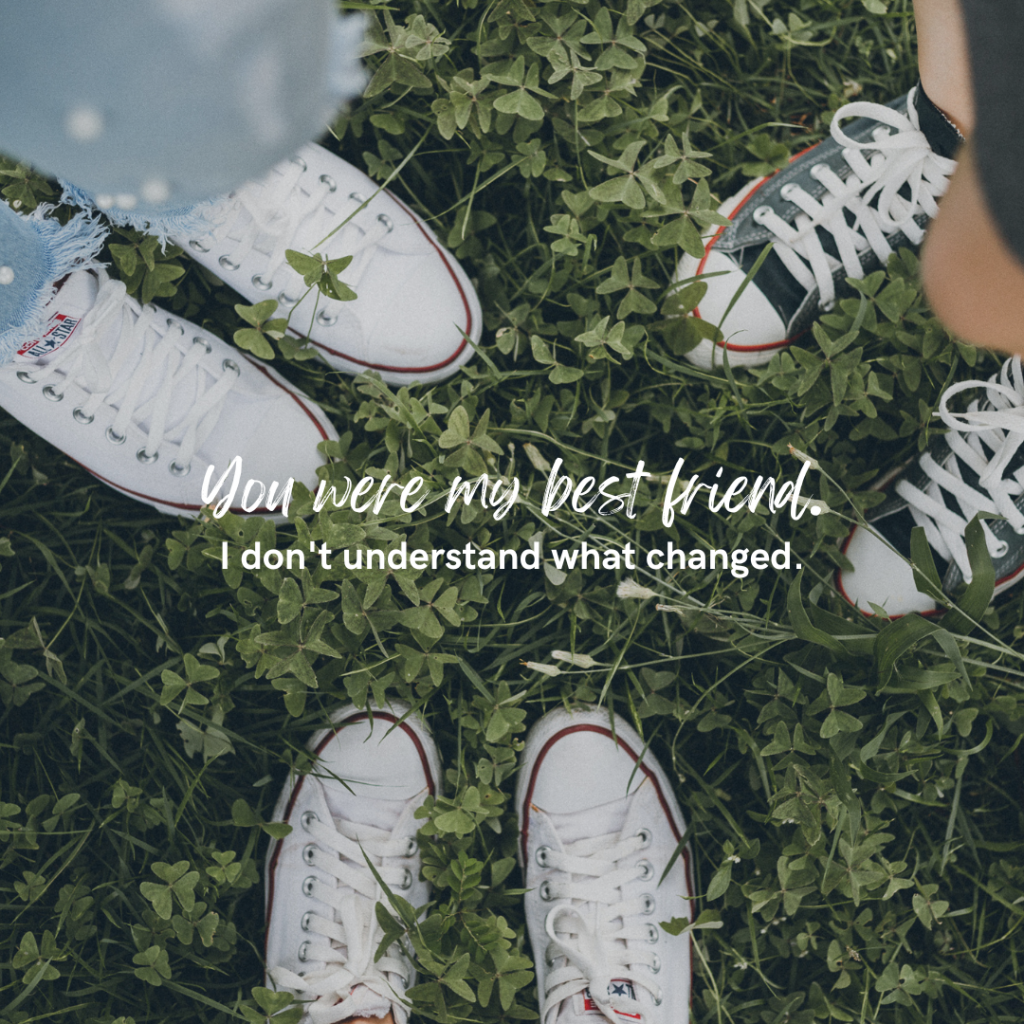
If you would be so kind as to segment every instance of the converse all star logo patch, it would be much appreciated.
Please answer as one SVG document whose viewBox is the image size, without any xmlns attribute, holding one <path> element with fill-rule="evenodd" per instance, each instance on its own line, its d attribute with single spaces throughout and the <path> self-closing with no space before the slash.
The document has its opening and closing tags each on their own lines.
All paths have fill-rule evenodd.
<svg viewBox="0 0 1024 1024">
<path fill-rule="evenodd" d="M 74 332 L 82 318 L 69 316 L 61 313 L 55 313 L 48 322 L 47 329 L 40 339 L 27 342 L 19 349 L 17 354 L 26 358 L 38 359 L 53 353 L 64 345 Z"/>
<path fill-rule="evenodd" d="M 608 995 L 634 1000 L 636 999 L 634 987 L 630 981 L 623 979 L 612 979 L 608 989 Z M 582 1012 L 601 1015 L 601 1011 L 591 995 L 589 987 L 582 992 Z M 637 1021 L 642 1021 L 642 1013 L 631 1013 L 616 1009 L 615 1014 L 624 1020 Z"/>
</svg>

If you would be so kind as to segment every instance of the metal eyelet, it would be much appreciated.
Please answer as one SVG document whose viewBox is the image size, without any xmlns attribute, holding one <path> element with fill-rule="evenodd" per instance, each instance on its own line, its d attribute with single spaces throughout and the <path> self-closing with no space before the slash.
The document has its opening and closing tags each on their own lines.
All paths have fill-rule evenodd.
<svg viewBox="0 0 1024 1024">
<path fill-rule="evenodd" d="M 548 866 L 548 862 L 547 857 L 550 852 L 550 848 L 546 846 L 541 846 L 536 850 L 535 857 L 537 864 L 543 868 Z"/>
<path fill-rule="evenodd" d="M 319 182 L 328 186 L 329 193 L 335 192 L 337 188 L 337 185 L 333 178 L 323 173 L 319 178 Z"/>
<path fill-rule="evenodd" d="M 115 432 L 112 427 L 108 427 L 105 432 L 106 439 L 111 443 L 117 445 L 123 444 L 126 440 L 127 434 L 119 435 Z"/>
<path fill-rule="evenodd" d="M 316 879 L 312 876 L 308 876 L 303 882 L 302 887 L 302 891 L 305 896 L 310 897 L 313 895 L 313 889 Z"/>
<path fill-rule="evenodd" d="M 384 224 L 389 232 L 393 231 L 394 225 L 393 221 L 387 214 L 381 213 L 377 216 L 378 222 Z"/>
<path fill-rule="evenodd" d="M 30 384 L 35 384 L 36 380 L 26 371 L 17 371 L 17 377 L 19 381 Z"/>
<path fill-rule="evenodd" d="M 312 844 L 307 844 L 303 849 L 302 854 L 302 858 L 306 864 L 312 866 L 315 862 L 316 845 Z"/>
<path fill-rule="evenodd" d="M 663 997 L 660 991 L 658 993 L 653 995 L 652 1000 L 655 1006 L 661 1006 L 663 1001 Z"/>
<path fill-rule="evenodd" d="M 764 205 L 756 209 L 753 214 L 753 218 L 756 223 L 763 223 L 764 219 L 773 212 L 771 206 Z"/>
<path fill-rule="evenodd" d="M 224 370 L 233 372 L 237 375 L 240 375 L 241 371 L 239 366 L 231 359 L 225 359 L 222 363 L 222 367 Z"/>
<path fill-rule="evenodd" d="M 231 271 L 236 271 L 240 268 L 240 263 L 237 263 L 231 260 L 228 255 L 222 255 L 218 261 L 219 265 L 224 269 Z"/>
<path fill-rule="evenodd" d="M 1010 548 L 1006 541 L 1000 541 L 997 545 L 996 549 L 993 553 L 993 557 L 997 558 L 1001 558 L 1005 556 Z"/>
<path fill-rule="evenodd" d="M 412 873 L 409 869 L 405 869 L 403 875 L 402 879 L 398 887 L 400 890 L 405 891 L 411 888 L 413 883 L 413 877 Z"/>
<path fill-rule="evenodd" d="M 209 252 L 209 246 L 204 246 L 199 240 L 193 239 L 189 241 L 189 247 L 194 251 L 205 254 L 205 253 Z"/>
<path fill-rule="evenodd" d="M 651 845 L 652 839 L 652 834 L 650 830 L 645 828 L 643 828 L 638 831 L 637 836 L 642 842 L 641 849 L 646 849 Z"/>
<path fill-rule="evenodd" d="M 349 194 L 349 199 L 362 203 L 366 202 L 366 197 L 360 193 L 355 191 Z"/>
<path fill-rule="evenodd" d="M 157 461 L 159 457 L 159 453 L 158 452 L 151 454 L 147 453 L 145 446 L 137 451 L 137 459 L 140 463 L 147 464 L 151 464 Z"/>
<path fill-rule="evenodd" d="M 648 936 L 647 940 L 649 944 L 655 944 L 659 941 L 660 935 L 657 927 L 653 924 L 649 924 L 646 926 L 647 936 Z"/>
<path fill-rule="evenodd" d="M 312 912 L 306 912 L 301 919 L 300 925 L 302 930 L 306 932 L 310 932 L 310 925 L 312 916 Z"/>
<path fill-rule="evenodd" d="M 310 827 L 313 822 L 319 822 L 319 818 L 315 812 L 310 810 L 305 812 L 301 815 L 300 822 L 305 831 L 309 831 Z"/>
<path fill-rule="evenodd" d="M 306 962 L 308 959 L 308 951 L 311 943 L 307 940 L 300 945 L 297 956 L 300 962 Z"/>
<path fill-rule="evenodd" d="M 779 195 L 785 200 L 790 202 L 792 201 L 792 197 L 797 187 L 796 184 L 791 182 L 783 186 L 780 190 Z"/>
<path fill-rule="evenodd" d="M 317 315 L 316 320 L 318 324 L 327 327 L 333 326 L 338 320 L 338 313 L 330 313 L 325 310 L 321 310 Z"/>
<path fill-rule="evenodd" d="M 294 298 L 286 294 L 283 290 L 278 296 L 277 299 L 279 303 L 285 306 L 293 306 L 299 301 L 298 298 Z"/>
<path fill-rule="evenodd" d="M 183 477 L 188 475 L 191 469 L 191 463 L 183 467 L 174 460 L 169 467 L 171 474 L 177 477 Z"/>
<path fill-rule="evenodd" d="M 546 880 L 541 883 L 538 891 L 539 895 L 542 900 L 548 902 L 555 898 L 554 897 L 551 892 L 550 882 Z"/>
<path fill-rule="evenodd" d="M 290 162 L 300 167 L 302 171 L 307 170 L 308 166 L 305 160 L 299 155 L 296 155 L 290 158 Z"/>
<path fill-rule="evenodd" d="M 48 400 L 55 402 L 61 402 L 65 396 L 63 392 L 58 392 L 52 385 L 48 385 L 43 388 L 42 393 Z"/>
<path fill-rule="evenodd" d="M 650 966 L 650 969 L 653 974 L 659 973 L 661 969 L 661 963 L 660 959 L 657 954 L 653 954 L 653 961 Z"/>
<path fill-rule="evenodd" d="M 418 849 L 418 844 L 415 837 L 409 837 L 407 841 L 405 857 L 414 857 Z"/>
<path fill-rule="evenodd" d="M 193 345 L 200 345 L 204 347 L 206 354 L 210 354 L 212 351 L 212 345 L 205 339 L 197 336 L 193 338 Z"/>
<path fill-rule="evenodd" d="M 651 881 L 654 877 L 654 869 L 652 864 L 646 860 L 642 860 L 636 865 L 640 872 L 638 876 L 639 880 L 646 881 Z"/>
<path fill-rule="evenodd" d="M 641 896 L 641 900 L 643 905 L 642 912 L 645 915 L 649 915 L 653 914 L 656 908 L 656 902 L 653 896 L 646 893 Z"/>
<path fill-rule="evenodd" d="M 73 410 L 73 419 L 77 422 L 83 425 L 91 424 L 95 418 L 94 414 L 86 415 L 80 407 L 79 407 Z"/>
<path fill-rule="evenodd" d="M 261 275 L 253 275 L 251 281 L 254 287 L 262 291 L 269 291 L 273 286 L 273 281 L 263 279 Z"/>
</svg>

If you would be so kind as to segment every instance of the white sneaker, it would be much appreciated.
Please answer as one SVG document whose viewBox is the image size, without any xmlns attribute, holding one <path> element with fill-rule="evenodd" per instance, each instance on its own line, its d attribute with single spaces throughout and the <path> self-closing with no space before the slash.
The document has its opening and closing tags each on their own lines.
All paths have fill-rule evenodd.
<svg viewBox="0 0 1024 1024">
<path fill-rule="evenodd" d="M 443 248 L 425 222 L 389 192 L 377 192 L 379 186 L 359 170 L 318 145 L 309 144 L 292 159 L 277 166 L 265 180 L 246 185 L 204 213 L 212 228 L 206 236 L 174 240 L 252 303 L 276 297 L 279 316 L 290 317 L 290 332 L 299 338 L 307 336 L 327 364 L 353 375 L 372 368 L 390 383 L 432 382 L 448 377 L 474 355 L 466 336 L 476 343 L 481 337 L 482 321 L 478 298 L 465 272 L 451 254 Z M 327 298 L 314 288 L 309 295 L 302 278 L 286 261 L 285 250 L 326 253 L 330 259 L 355 256 L 341 278 L 359 297 L 345 302 Z M 327 242 L 323 239 L 345 223 Z"/>
<path fill-rule="evenodd" d="M 525 876 L 527 925 L 535 959 L 541 1009 L 541 1024 L 597 1024 L 602 1016 L 614 1024 L 687 1024 L 693 975 L 689 934 L 672 936 L 658 927 L 658 921 L 690 917 L 690 850 L 684 847 L 660 886 L 659 881 L 685 834 L 686 825 L 666 774 L 649 752 L 640 760 L 644 745 L 635 731 L 616 715 L 614 737 L 607 712 L 595 708 L 568 712 L 560 708 L 547 714 L 530 730 L 521 762 L 516 797 L 521 839 L 519 853 Z"/>
<path fill-rule="evenodd" d="M 315 733 L 307 745 L 319 758 L 312 773 L 288 781 L 275 808 L 274 819 L 292 825 L 290 836 L 270 844 L 266 866 L 266 959 L 268 982 L 309 1002 L 303 1021 L 328 1024 L 354 1016 L 382 1017 L 391 1011 L 397 1024 L 407 1024 L 408 1010 L 403 993 L 416 982 L 411 960 L 396 942 L 376 964 L 373 960 L 383 934 L 376 919 L 375 904 L 389 901 L 367 865 L 368 857 L 387 886 L 417 907 L 428 901 L 430 886 L 421 880 L 414 811 L 440 786 L 440 762 L 433 740 L 422 721 L 411 715 L 398 724 L 409 708 L 396 704 L 387 712 L 374 709 L 372 724 L 368 713 L 348 705 L 331 715 L 332 727 Z"/>
<path fill-rule="evenodd" d="M 202 486 L 208 466 L 214 465 L 217 480 L 237 454 L 242 456 L 243 473 L 268 485 L 293 477 L 316 489 L 316 470 L 324 461 L 316 445 L 338 435 L 318 406 L 268 366 L 250 358 L 194 324 L 154 306 L 143 307 L 126 295 L 125 286 L 103 272 L 79 271 L 67 277 L 49 305 L 50 316 L 43 337 L 23 346 L 12 362 L 0 368 L 0 406 L 112 488 L 168 514 L 196 516 L 203 505 Z M 239 505 L 231 511 L 247 514 Z"/>
</svg>

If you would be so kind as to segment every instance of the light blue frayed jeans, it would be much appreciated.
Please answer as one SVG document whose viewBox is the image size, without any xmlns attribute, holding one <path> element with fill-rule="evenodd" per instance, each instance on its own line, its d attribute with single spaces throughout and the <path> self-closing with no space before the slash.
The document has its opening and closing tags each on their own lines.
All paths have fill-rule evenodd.
<svg viewBox="0 0 1024 1024">
<path fill-rule="evenodd" d="M 359 94 L 366 80 L 357 55 L 363 27 L 359 17 L 338 18 L 332 0 L 57 0 L 0 0 L 0 151 L 63 180 L 65 200 L 88 209 L 99 205 L 115 223 L 146 229 L 161 236 L 187 228 L 196 206 L 261 175 L 320 133 L 342 102 Z M 80 214 L 63 228 L 45 215 L 53 208 L 45 206 L 25 218 L 0 201 L 0 283 L 0 325 L 0 363 L 7 362 L 24 342 L 36 336 L 55 281 L 72 270 L 94 267 L 107 230 L 95 212 Z"/>
</svg>

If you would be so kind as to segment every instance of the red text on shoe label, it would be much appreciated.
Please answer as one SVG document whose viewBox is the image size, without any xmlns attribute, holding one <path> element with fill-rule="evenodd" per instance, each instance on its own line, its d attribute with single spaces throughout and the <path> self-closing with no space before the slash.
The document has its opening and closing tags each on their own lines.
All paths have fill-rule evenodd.
<svg viewBox="0 0 1024 1024">
<path fill-rule="evenodd" d="M 37 359 L 49 355 L 63 346 L 73 333 L 80 322 L 81 317 L 74 317 L 59 313 L 55 313 L 49 320 L 46 331 L 41 338 L 33 341 L 27 342 L 19 349 L 17 354 L 24 357 Z"/>
</svg>

